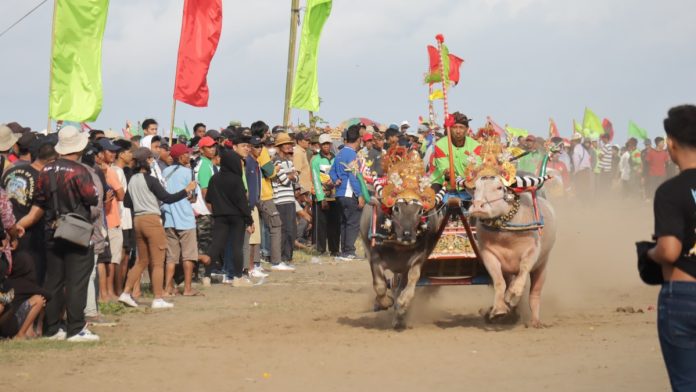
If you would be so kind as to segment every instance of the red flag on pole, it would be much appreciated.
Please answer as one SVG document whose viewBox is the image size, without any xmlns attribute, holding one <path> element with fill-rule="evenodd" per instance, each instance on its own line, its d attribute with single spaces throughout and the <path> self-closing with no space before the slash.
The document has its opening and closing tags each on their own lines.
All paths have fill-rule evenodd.
<svg viewBox="0 0 696 392">
<path fill-rule="evenodd" d="M 209 92 L 207 81 L 207 75 L 210 63 L 216 51 L 221 33 L 222 23 L 222 0 L 185 0 L 180 41 L 177 64 L 174 96 L 176 100 L 198 107 L 204 107 L 208 105 Z"/>
<path fill-rule="evenodd" d="M 429 80 L 440 82 L 440 67 L 441 57 L 437 48 L 429 44 L 427 47 L 429 58 Z M 448 80 L 457 85 L 460 78 L 460 68 L 464 60 L 450 53 L 448 54 L 449 66 Z"/>
</svg>

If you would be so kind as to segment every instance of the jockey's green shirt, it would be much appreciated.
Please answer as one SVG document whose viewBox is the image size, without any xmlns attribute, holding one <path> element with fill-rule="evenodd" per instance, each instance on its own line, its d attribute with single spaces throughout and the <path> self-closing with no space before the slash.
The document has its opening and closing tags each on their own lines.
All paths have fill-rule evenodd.
<svg viewBox="0 0 696 392">
<path fill-rule="evenodd" d="M 478 165 L 481 161 L 480 153 L 481 151 L 481 145 L 474 138 L 467 137 L 463 146 L 457 148 L 453 143 L 452 148 L 455 176 L 465 178 L 465 171 L 472 156 Z M 434 164 L 434 169 L 431 176 L 431 183 L 444 185 L 445 179 L 449 172 L 449 160 L 448 139 L 446 136 L 441 138 L 436 142 L 433 154 Z"/>
</svg>

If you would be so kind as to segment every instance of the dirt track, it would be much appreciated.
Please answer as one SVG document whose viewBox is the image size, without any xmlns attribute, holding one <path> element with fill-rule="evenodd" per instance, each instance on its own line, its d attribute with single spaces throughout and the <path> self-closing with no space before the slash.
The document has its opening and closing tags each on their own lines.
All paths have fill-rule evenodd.
<svg viewBox="0 0 696 392">
<path fill-rule="evenodd" d="M 669 390 L 656 334 L 654 306 L 658 289 L 641 285 L 635 272 L 632 242 L 650 235 L 652 222 L 649 206 L 622 203 L 602 211 L 577 208 L 559 208 L 561 226 L 542 300 L 542 319 L 552 327 L 542 330 L 526 329 L 523 322 L 510 326 L 491 326 L 484 323 L 477 310 L 490 305 L 493 291 L 487 287 L 452 287 L 433 292 L 419 292 L 406 332 L 395 332 L 390 329 L 391 314 L 371 312 L 372 290 L 366 262 L 301 264 L 296 273 L 273 273 L 264 285 L 247 289 L 216 286 L 206 291 L 206 298 L 176 298 L 176 308 L 170 311 L 135 310 L 122 315 L 116 328 L 93 328 L 103 339 L 99 344 L 78 346 L 63 342 L 0 343 L 0 375 L 5 391 L 130 391 L 153 390 L 189 391 L 206 390 L 243 391 L 279 390 L 306 391 L 418 390 L 535 391 L 652 391 Z M 631 307 L 644 313 L 616 312 L 619 307 Z"/>
</svg>

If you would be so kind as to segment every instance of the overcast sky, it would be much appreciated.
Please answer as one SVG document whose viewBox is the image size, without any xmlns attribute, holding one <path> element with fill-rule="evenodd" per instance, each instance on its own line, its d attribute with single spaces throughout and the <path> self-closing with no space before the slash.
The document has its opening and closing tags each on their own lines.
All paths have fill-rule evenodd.
<svg viewBox="0 0 696 392">
<path fill-rule="evenodd" d="M 563 135 L 569 136 L 573 117 L 581 121 L 585 105 L 614 122 L 619 141 L 624 141 L 629 118 L 634 120 L 654 137 L 662 133 L 661 123 L 669 106 L 696 101 L 696 0 L 676 0 L 335 0 L 321 40 L 319 54 L 319 89 L 323 102 L 319 115 L 334 125 L 349 117 L 362 116 L 381 122 L 417 121 L 419 115 L 427 116 L 427 87 L 421 82 L 428 65 L 426 45 L 434 43 L 434 35 L 443 32 L 451 52 L 465 59 L 460 84 L 450 92 L 450 109 L 464 112 L 474 119 L 473 126 L 480 127 L 488 114 L 499 123 L 528 129 L 546 136 L 549 116 L 555 118 Z M 179 103 L 176 124 L 201 122 L 217 128 L 233 119 L 247 124 L 261 118 L 271 125 L 282 122 L 289 27 L 290 0 L 223 1 L 223 32 L 208 78 L 211 94 L 208 108 L 195 108 Z M 163 128 L 168 128 L 183 0 L 111 0 L 103 48 L 104 108 L 95 126 L 120 130 L 127 119 L 136 122 L 150 116 L 156 118 Z M 38 130 L 46 127 L 50 29 L 53 1 L 49 2 L 0 39 L 0 86 L 3 92 L 0 107 L 0 122 L 17 121 Z M 38 0 L 0 0 L 0 30 L 11 24 L 32 7 Z M 294 110 L 292 120 L 307 122 L 307 112 Z"/>
</svg>

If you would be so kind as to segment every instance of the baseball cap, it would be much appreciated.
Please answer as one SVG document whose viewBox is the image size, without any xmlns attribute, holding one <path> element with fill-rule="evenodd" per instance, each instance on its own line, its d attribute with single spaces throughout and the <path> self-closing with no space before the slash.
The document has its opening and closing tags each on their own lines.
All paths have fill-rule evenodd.
<svg viewBox="0 0 696 392">
<path fill-rule="evenodd" d="M 373 135 L 370 133 L 365 133 L 363 136 L 363 141 L 365 142 L 373 140 Z"/>
<path fill-rule="evenodd" d="M 100 138 L 96 143 L 100 146 L 102 150 L 117 152 L 121 150 L 121 147 L 115 144 L 110 140 L 106 138 Z"/>
<path fill-rule="evenodd" d="M 210 136 L 206 136 L 202 138 L 201 138 L 198 143 L 198 147 L 202 148 L 203 147 L 209 147 L 217 144 L 215 140 L 211 137 Z"/>
<path fill-rule="evenodd" d="M 323 134 L 319 136 L 319 144 L 332 143 L 332 139 L 330 135 L 328 134 Z"/>
<path fill-rule="evenodd" d="M 410 127 L 410 125 L 408 121 L 405 120 L 401 122 L 400 127 Z"/>
<path fill-rule="evenodd" d="M 212 138 L 213 139 L 218 139 L 221 135 L 219 131 L 214 129 L 210 129 L 212 130 L 208 130 L 205 135 Z"/>
<path fill-rule="evenodd" d="M 262 139 L 257 136 L 252 136 L 249 141 L 249 144 L 255 147 L 262 146 L 263 144 Z"/>
<path fill-rule="evenodd" d="M 170 151 L 170 155 L 173 159 L 177 159 L 181 156 L 188 153 L 190 154 L 193 150 L 189 148 L 184 144 L 175 144 L 171 147 Z"/>
<path fill-rule="evenodd" d="M 152 151 L 148 148 L 144 147 L 138 147 L 133 153 L 133 158 L 137 161 L 141 163 L 142 163 L 146 162 L 149 158 L 153 157 Z"/>
</svg>

